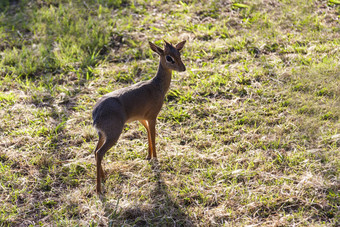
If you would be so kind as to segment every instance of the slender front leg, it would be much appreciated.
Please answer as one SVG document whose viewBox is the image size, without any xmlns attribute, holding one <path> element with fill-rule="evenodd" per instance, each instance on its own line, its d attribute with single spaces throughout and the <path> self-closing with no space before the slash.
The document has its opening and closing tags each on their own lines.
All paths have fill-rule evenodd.
<svg viewBox="0 0 340 227">
<path fill-rule="evenodd" d="M 151 142 L 150 144 L 152 153 L 152 158 L 157 158 L 156 152 L 155 139 L 156 134 L 155 129 L 156 123 L 156 119 L 152 120 L 150 120 L 148 121 L 149 125 L 149 129 L 150 133 L 149 134 Z"/>
<path fill-rule="evenodd" d="M 149 143 L 148 149 L 148 153 L 147 160 L 150 160 L 152 156 L 151 143 L 152 145 L 151 137 L 150 133 L 149 124 L 147 120 L 140 120 L 140 121 L 145 128 L 146 128 L 148 136 L 148 145 Z"/>
</svg>

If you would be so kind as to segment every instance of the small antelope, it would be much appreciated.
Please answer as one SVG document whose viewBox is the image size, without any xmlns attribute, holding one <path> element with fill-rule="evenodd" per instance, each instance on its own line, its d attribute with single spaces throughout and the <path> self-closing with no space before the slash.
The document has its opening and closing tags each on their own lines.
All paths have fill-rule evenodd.
<svg viewBox="0 0 340 227">
<path fill-rule="evenodd" d="M 101 165 L 102 160 L 105 154 L 117 141 L 123 129 L 125 123 L 137 120 L 146 128 L 148 136 L 148 142 L 149 146 L 147 159 L 157 158 L 155 146 L 155 130 L 156 120 L 164 101 L 164 97 L 168 90 L 170 85 L 172 72 L 173 70 L 181 72 L 186 70 L 180 56 L 180 51 L 184 46 L 186 41 L 183 41 L 174 46 L 165 41 L 164 50 L 149 41 L 150 48 L 160 56 L 160 59 L 157 73 L 152 79 L 145 81 L 114 91 L 103 96 L 96 104 L 92 113 L 93 120 L 93 124 L 97 131 L 99 136 L 99 140 L 95 149 L 95 155 L 97 171 L 97 183 L 96 190 L 99 195 L 101 192 L 101 179 L 104 179 L 105 175 Z"/>
</svg>

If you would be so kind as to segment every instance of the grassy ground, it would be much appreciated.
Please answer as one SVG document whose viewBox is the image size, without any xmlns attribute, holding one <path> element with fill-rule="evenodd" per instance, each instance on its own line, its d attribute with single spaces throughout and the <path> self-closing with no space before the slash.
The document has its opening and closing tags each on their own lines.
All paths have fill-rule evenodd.
<svg viewBox="0 0 340 227">
<path fill-rule="evenodd" d="M 340 47 L 339 6 L 333 1 L 312 0 L 198 1 L 89 0 L 85 1 L 50 0 L 20 1 L 7 0 L 0 3 L 0 125 L 0 226 L 70 226 L 74 225 L 111 226 L 338 226 L 340 217 L 340 150 Z M 156 140 L 159 162 L 147 162 L 147 137 L 143 126 L 137 123 L 128 124 L 117 145 L 105 155 L 104 168 L 108 176 L 104 185 L 105 193 L 101 199 L 95 193 L 95 167 L 93 151 L 98 138 L 92 126 L 91 112 L 94 104 L 105 93 L 152 77 L 157 69 L 158 59 L 147 46 L 149 40 L 161 45 L 163 38 L 174 43 L 187 39 L 182 58 L 188 70 L 183 73 L 174 73 L 171 88 L 159 117 Z"/>
</svg>

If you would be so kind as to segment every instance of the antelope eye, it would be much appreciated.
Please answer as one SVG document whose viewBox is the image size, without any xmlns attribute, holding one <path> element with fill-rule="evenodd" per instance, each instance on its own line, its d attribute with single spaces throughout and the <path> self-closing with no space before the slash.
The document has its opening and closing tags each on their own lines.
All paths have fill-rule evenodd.
<svg viewBox="0 0 340 227">
<path fill-rule="evenodd" d="M 174 64 L 175 62 L 173 58 L 171 56 L 167 55 L 166 57 L 166 61 L 171 63 Z"/>
</svg>

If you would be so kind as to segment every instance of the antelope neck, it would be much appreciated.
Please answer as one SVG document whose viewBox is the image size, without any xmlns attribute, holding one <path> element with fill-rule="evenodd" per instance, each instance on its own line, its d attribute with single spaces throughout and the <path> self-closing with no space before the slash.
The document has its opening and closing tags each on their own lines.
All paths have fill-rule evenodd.
<svg viewBox="0 0 340 227">
<path fill-rule="evenodd" d="M 164 96 L 168 90 L 170 85 L 171 79 L 172 70 L 164 67 L 163 66 L 161 62 L 161 60 L 159 63 L 158 70 L 155 77 L 153 79 L 154 82 L 160 85 L 161 89 L 164 93 Z"/>
</svg>

